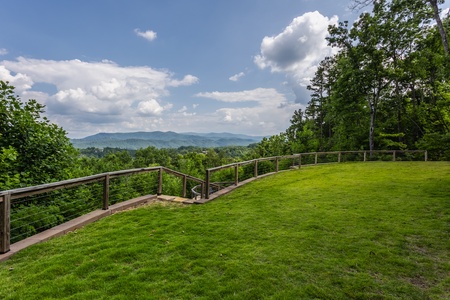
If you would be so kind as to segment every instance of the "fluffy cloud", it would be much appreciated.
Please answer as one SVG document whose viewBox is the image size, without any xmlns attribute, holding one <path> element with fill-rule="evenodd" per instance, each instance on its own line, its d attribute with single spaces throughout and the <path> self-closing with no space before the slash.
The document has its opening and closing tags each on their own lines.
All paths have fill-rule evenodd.
<svg viewBox="0 0 450 300">
<path fill-rule="evenodd" d="M 140 102 L 138 105 L 138 109 L 139 113 L 143 115 L 147 115 L 151 116 L 154 115 L 159 115 L 163 112 L 164 108 L 154 99 L 150 99 L 150 100 Z"/>
<path fill-rule="evenodd" d="M 234 75 L 230 77 L 229 78 L 230 81 L 236 81 L 234 82 L 238 81 L 241 77 L 245 76 L 244 72 L 240 72 L 240 73 Z"/>
<path fill-rule="evenodd" d="M 197 77 L 191 75 L 187 75 L 181 80 L 172 79 L 168 84 L 168 86 L 175 87 L 184 86 L 188 86 L 197 83 L 199 81 Z"/>
<path fill-rule="evenodd" d="M 275 36 L 265 36 L 261 44 L 260 54 L 254 57 L 254 63 L 262 69 L 268 68 L 273 72 L 282 72 L 287 74 L 290 78 L 291 83 L 305 86 L 309 84 L 309 80 L 313 77 L 319 62 L 326 57 L 333 53 L 333 49 L 327 45 L 326 37 L 328 33 L 327 29 L 329 25 L 337 23 L 338 18 L 335 16 L 331 18 L 325 17 L 316 11 L 306 13 L 294 19 L 282 32 Z"/>
<path fill-rule="evenodd" d="M 209 98 L 219 101 L 228 102 L 240 102 L 253 101 L 264 104 L 271 104 L 285 102 L 286 100 L 284 95 L 279 93 L 275 89 L 269 88 L 256 88 L 258 89 L 235 92 L 217 92 L 219 91 L 211 92 L 199 93 L 194 96 L 198 97 Z"/>
<path fill-rule="evenodd" d="M 157 33 L 151 30 L 141 31 L 140 29 L 136 28 L 134 31 L 136 35 L 145 39 L 149 41 L 152 41 L 156 39 L 157 37 Z"/>
<path fill-rule="evenodd" d="M 198 80 L 195 76 L 187 75 L 179 81 L 168 70 L 156 70 L 146 66 L 130 67 L 120 66 L 111 61 L 93 62 L 86 62 L 78 60 L 55 61 L 24 58 L 20 56 L 17 60 L 11 61 L 5 60 L 0 62 L 0 79 L 9 81 L 15 87 L 17 92 L 28 98 L 34 98 L 47 106 L 47 113 L 52 121 L 76 134 L 76 131 L 119 131 L 124 128 L 133 128 L 138 127 L 142 130 L 150 130 L 158 124 L 156 117 L 172 108 L 172 104 L 163 101 L 169 94 L 170 88 L 195 84 Z M 52 87 L 52 89 L 37 90 L 41 84 Z"/>
</svg>

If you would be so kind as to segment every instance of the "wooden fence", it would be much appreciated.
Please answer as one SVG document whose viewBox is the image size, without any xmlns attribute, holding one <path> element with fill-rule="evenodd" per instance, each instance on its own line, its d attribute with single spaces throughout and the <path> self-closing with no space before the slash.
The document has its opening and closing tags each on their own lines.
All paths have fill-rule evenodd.
<svg viewBox="0 0 450 300">
<path fill-rule="evenodd" d="M 395 161 L 398 159 L 398 155 L 405 154 L 423 153 L 425 162 L 428 159 L 427 150 L 378 150 L 371 153 L 366 151 L 317 152 L 262 158 L 211 168 L 206 170 L 205 180 L 200 179 L 163 167 L 153 167 L 119 171 L 99 174 L 91 176 L 35 186 L 5 191 L 0 191 L 0 254 L 7 253 L 10 249 L 11 233 L 11 206 L 15 200 L 31 196 L 88 184 L 93 183 L 100 183 L 103 185 L 102 190 L 102 209 L 106 211 L 109 207 L 110 197 L 110 183 L 111 179 L 132 175 L 153 172 L 158 172 L 158 182 L 156 192 L 157 195 L 161 195 L 163 190 L 163 172 L 182 178 L 182 196 L 186 198 L 187 192 L 187 180 L 193 181 L 199 184 L 200 192 L 198 193 L 202 199 L 209 199 L 213 187 L 218 191 L 222 185 L 218 183 L 211 182 L 211 175 L 215 172 L 226 169 L 234 168 L 234 176 L 232 184 L 237 186 L 239 182 L 239 167 L 253 164 L 253 172 L 252 176 L 256 178 L 261 175 L 258 166 L 266 161 L 275 162 L 274 172 L 279 172 L 279 161 L 291 160 L 291 166 L 301 167 L 306 164 L 315 164 L 327 162 L 338 162 L 345 161 L 343 156 L 356 155 L 362 161 L 368 161 L 374 154 L 392 156 L 390 160 Z M 326 161 L 320 158 L 326 156 Z M 356 161 L 353 157 L 351 160 Z"/>
<path fill-rule="evenodd" d="M 254 164 L 253 178 L 258 177 L 258 164 L 265 161 L 271 161 L 275 162 L 275 172 L 279 172 L 279 163 L 281 160 L 292 159 L 292 166 L 297 166 L 300 168 L 302 165 L 302 159 L 308 158 L 311 162 L 313 159 L 313 164 L 318 164 L 320 156 L 335 156 L 335 162 L 341 163 L 344 155 L 357 155 L 361 156 L 361 160 L 365 162 L 371 159 L 375 155 L 392 155 L 391 161 L 396 161 L 399 154 L 406 154 L 423 153 L 424 157 L 424 161 L 428 161 L 428 154 L 426 150 L 375 150 L 373 151 L 346 151 L 324 152 L 314 152 L 297 154 L 285 156 L 280 156 L 261 158 L 226 165 L 208 169 L 206 171 L 206 178 L 205 198 L 209 199 L 210 195 L 213 191 L 212 186 L 218 186 L 211 181 L 211 176 L 213 172 L 233 168 L 234 170 L 234 185 L 238 186 L 239 180 L 239 168 L 245 165 Z"/>
<path fill-rule="evenodd" d="M 11 232 L 11 207 L 15 200 L 35 195 L 42 194 L 58 190 L 71 188 L 91 183 L 100 183 L 103 185 L 102 206 L 103 211 L 109 209 L 110 191 L 110 181 L 115 178 L 132 175 L 153 172 L 158 172 L 158 181 L 156 194 L 161 196 L 163 189 L 163 172 L 182 178 L 182 194 L 185 198 L 187 194 L 187 180 L 191 180 L 203 186 L 205 181 L 164 167 L 150 167 L 144 168 L 104 173 L 80 178 L 35 186 L 4 191 L 0 191 L 0 254 L 6 253 L 10 250 Z"/>
</svg>

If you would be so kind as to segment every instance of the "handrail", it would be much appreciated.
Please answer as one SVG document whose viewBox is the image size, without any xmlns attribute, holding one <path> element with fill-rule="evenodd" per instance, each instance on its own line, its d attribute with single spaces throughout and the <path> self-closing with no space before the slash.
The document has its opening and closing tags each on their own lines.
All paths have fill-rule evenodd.
<svg viewBox="0 0 450 300">
<path fill-rule="evenodd" d="M 341 162 L 341 158 L 343 154 L 363 154 L 363 162 L 367 161 L 367 154 L 371 155 L 378 153 L 392 153 L 393 157 L 392 161 L 396 161 L 396 153 L 424 153 L 424 160 L 427 161 L 428 159 L 428 154 L 427 150 L 374 150 L 370 151 L 366 150 L 359 150 L 357 151 L 343 151 L 321 152 L 311 152 L 296 154 L 282 156 L 278 156 L 266 157 L 244 161 L 207 169 L 206 172 L 206 185 L 205 198 L 209 200 L 210 192 L 210 188 L 214 183 L 211 182 L 211 173 L 225 169 L 231 168 L 235 168 L 234 183 L 237 186 L 239 182 L 238 169 L 241 166 L 248 164 L 254 163 L 254 177 L 258 177 L 258 163 L 265 161 L 275 161 L 275 172 L 279 172 L 279 161 L 285 159 L 293 159 L 293 163 L 295 163 L 295 159 L 298 159 L 298 164 L 300 168 L 302 164 L 302 156 L 314 155 L 314 164 L 318 164 L 318 157 L 322 155 L 338 155 L 338 162 Z"/>
<path fill-rule="evenodd" d="M 110 180 L 118 177 L 138 174 L 150 172 L 158 172 L 158 185 L 156 195 L 162 195 L 163 177 L 163 172 L 171 174 L 182 178 L 183 182 L 182 196 L 186 198 L 187 183 L 187 179 L 204 185 L 204 180 L 164 167 L 159 166 L 157 167 L 151 167 L 109 172 L 83 177 L 29 187 L 0 191 L 0 254 L 6 253 L 10 250 L 11 230 L 10 220 L 11 206 L 15 200 L 26 197 L 45 193 L 62 189 L 74 187 L 96 182 L 103 182 L 103 189 L 102 210 L 109 210 L 109 200 Z"/>
</svg>

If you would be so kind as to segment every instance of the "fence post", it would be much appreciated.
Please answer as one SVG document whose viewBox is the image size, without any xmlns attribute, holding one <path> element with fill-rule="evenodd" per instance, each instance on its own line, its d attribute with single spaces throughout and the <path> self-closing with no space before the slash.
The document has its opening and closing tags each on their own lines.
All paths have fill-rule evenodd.
<svg viewBox="0 0 450 300">
<path fill-rule="evenodd" d="M 302 156 L 300 153 L 299 158 L 299 170 L 301 168 L 302 162 Z"/>
<path fill-rule="evenodd" d="M 276 166 L 275 167 L 275 171 L 278 172 L 279 170 L 279 159 L 280 158 L 276 157 L 276 163 L 275 161 Z"/>
<path fill-rule="evenodd" d="M 185 175 L 183 175 L 183 188 L 182 197 L 185 198 L 186 198 L 187 192 L 186 193 L 187 183 L 187 176 Z"/>
<path fill-rule="evenodd" d="M 393 160 L 395 163 L 396 159 L 396 150 L 394 150 L 393 153 Z"/>
<path fill-rule="evenodd" d="M 424 161 L 427 161 L 428 159 L 428 152 L 429 151 L 425 150 L 424 157 Z"/>
<path fill-rule="evenodd" d="M 338 161 L 340 164 L 341 160 L 341 152 L 339 152 L 338 155 Z"/>
<path fill-rule="evenodd" d="M 364 162 L 366 162 L 367 154 L 365 150 L 364 153 Z"/>
<path fill-rule="evenodd" d="M 158 178 L 158 183 L 157 196 L 162 195 L 162 189 L 163 175 L 163 171 L 162 166 L 160 169 L 159 167 Z"/>
<path fill-rule="evenodd" d="M 109 193 L 110 179 L 110 175 L 108 172 L 105 176 L 103 188 L 103 204 L 102 208 L 103 210 L 107 210 L 109 207 Z"/>
<path fill-rule="evenodd" d="M 317 165 L 318 159 L 318 154 L 316 151 L 315 156 L 315 165 Z"/>
<path fill-rule="evenodd" d="M 239 177 L 238 170 L 239 164 L 236 164 L 235 167 L 235 177 L 234 175 L 235 179 L 235 184 L 237 187 L 239 180 L 238 175 Z"/>
<path fill-rule="evenodd" d="M 258 161 L 259 160 L 255 159 L 254 170 L 254 176 L 255 178 L 258 177 Z"/>
<path fill-rule="evenodd" d="M 11 198 L 11 194 L 7 194 L 3 195 L 0 199 L 2 200 L 0 203 L 0 254 L 6 253 L 6 252 L 10 251 L 10 214 Z"/>
<path fill-rule="evenodd" d="M 206 179 L 205 177 L 206 185 L 205 198 L 208 199 L 209 199 L 210 181 L 210 170 L 206 170 Z"/>
</svg>

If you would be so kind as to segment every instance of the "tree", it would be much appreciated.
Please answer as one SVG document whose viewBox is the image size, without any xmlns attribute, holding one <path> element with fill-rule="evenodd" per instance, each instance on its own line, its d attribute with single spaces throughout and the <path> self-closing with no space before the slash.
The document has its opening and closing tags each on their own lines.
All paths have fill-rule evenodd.
<svg viewBox="0 0 450 300">
<path fill-rule="evenodd" d="M 444 1 L 406 0 L 354 0 L 354 4 L 362 6 L 373 4 L 373 12 L 364 12 L 352 26 L 345 21 L 329 28 L 328 44 L 338 48 L 338 53 L 331 57 L 325 58 L 320 64 L 308 88 L 311 93 L 311 99 L 303 114 L 295 111 L 287 132 L 289 142 L 294 145 L 310 145 L 308 149 L 314 149 L 314 141 L 318 142 L 317 150 L 344 150 L 367 149 L 373 150 L 380 147 L 393 149 L 424 148 L 428 143 L 434 148 L 447 144 L 450 125 L 450 104 L 449 63 L 441 33 L 440 25 L 433 22 L 436 18 L 432 5 L 442 3 Z M 442 23 L 444 31 L 448 32 L 450 24 L 449 18 L 445 18 Z M 443 157 L 448 155 L 441 151 L 436 157 Z"/>
<path fill-rule="evenodd" d="M 22 102 L 19 97 L 14 94 L 14 87 L 7 82 L 0 81 L 0 151 L 2 157 L 0 162 L 3 166 L 7 164 L 8 174 L 0 176 L 0 189 L 14 188 L 26 185 L 33 185 L 66 179 L 70 177 L 70 170 L 76 160 L 77 153 L 63 129 L 52 123 L 45 117 L 40 117 L 44 110 L 44 105 L 39 104 L 36 100 L 30 100 L 26 102 Z"/>
<path fill-rule="evenodd" d="M 436 23 L 440 36 L 445 55 L 449 55 L 449 44 L 448 39 L 447 32 L 443 23 L 440 17 L 440 13 L 439 4 L 443 4 L 446 0 L 409 0 L 407 1 L 415 7 L 426 6 L 427 2 L 432 11 L 431 14 Z M 357 10 L 361 9 L 370 5 L 376 5 L 383 1 L 377 0 L 353 0 L 353 4 L 351 6 L 352 10 Z"/>
</svg>

